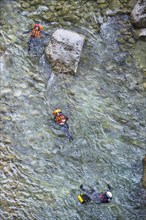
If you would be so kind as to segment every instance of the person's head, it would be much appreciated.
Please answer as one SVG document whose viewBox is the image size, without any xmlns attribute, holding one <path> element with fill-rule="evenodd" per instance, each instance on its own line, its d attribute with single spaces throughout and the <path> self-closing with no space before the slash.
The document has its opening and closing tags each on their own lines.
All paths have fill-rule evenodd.
<svg viewBox="0 0 146 220">
<path fill-rule="evenodd" d="M 37 30 L 39 30 L 37 31 L 42 30 L 42 26 L 39 24 L 34 24 L 33 29 Z"/>
<path fill-rule="evenodd" d="M 52 113 L 54 116 L 59 115 L 61 113 L 61 109 L 55 109 Z"/>
<path fill-rule="evenodd" d="M 112 198 L 112 193 L 109 191 L 107 191 L 106 194 L 107 198 L 111 200 Z"/>
</svg>

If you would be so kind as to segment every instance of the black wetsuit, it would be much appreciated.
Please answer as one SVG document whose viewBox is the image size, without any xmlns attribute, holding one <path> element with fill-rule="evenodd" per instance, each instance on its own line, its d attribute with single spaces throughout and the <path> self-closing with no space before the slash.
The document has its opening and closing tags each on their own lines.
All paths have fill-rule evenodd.
<svg viewBox="0 0 146 220">
<path fill-rule="evenodd" d="M 111 199 L 110 199 L 106 196 L 106 192 L 104 193 L 98 193 L 95 189 L 91 188 L 90 190 L 84 188 L 82 184 L 80 187 L 87 195 L 91 200 L 92 201 L 94 201 L 92 202 L 96 204 L 103 203 L 109 203 Z"/>
<path fill-rule="evenodd" d="M 28 53 L 31 49 L 31 47 L 36 46 L 39 42 L 39 37 L 37 38 L 38 37 L 34 37 L 30 36 L 28 43 Z M 44 31 L 40 30 L 39 29 L 39 33 L 42 35 L 46 35 L 46 33 Z M 32 30 L 28 30 L 28 31 L 23 32 L 23 34 L 27 34 L 32 32 Z"/>
</svg>

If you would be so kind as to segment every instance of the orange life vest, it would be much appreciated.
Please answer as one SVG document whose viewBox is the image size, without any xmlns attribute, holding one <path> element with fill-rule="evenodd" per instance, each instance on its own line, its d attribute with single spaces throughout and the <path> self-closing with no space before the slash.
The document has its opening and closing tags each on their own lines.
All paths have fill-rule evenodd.
<svg viewBox="0 0 146 220">
<path fill-rule="evenodd" d="M 40 30 L 33 29 L 31 33 L 31 37 L 35 38 L 39 38 L 40 36 Z"/>
<path fill-rule="evenodd" d="M 66 117 L 63 115 L 57 115 L 55 118 L 55 122 L 63 125 L 63 123 L 64 125 L 66 121 Z"/>
</svg>

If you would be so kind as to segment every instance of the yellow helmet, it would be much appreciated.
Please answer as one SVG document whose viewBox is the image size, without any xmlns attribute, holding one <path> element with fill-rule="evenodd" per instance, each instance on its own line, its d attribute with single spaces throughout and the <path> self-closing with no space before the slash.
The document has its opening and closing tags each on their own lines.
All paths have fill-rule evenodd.
<svg viewBox="0 0 146 220">
<path fill-rule="evenodd" d="M 53 115 L 57 115 L 56 114 L 61 112 L 61 109 L 55 109 L 52 113 Z"/>
</svg>

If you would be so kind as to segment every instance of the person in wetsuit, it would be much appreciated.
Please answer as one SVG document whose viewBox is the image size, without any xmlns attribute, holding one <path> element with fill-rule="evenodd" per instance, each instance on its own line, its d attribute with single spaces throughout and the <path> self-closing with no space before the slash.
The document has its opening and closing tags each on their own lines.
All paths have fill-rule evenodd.
<svg viewBox="0 0 146 220">
<path fill-rule="evenodd" d="M 54 122 L 59 125 L 60 125 L 61 131 L 66 135 L 69 140 L 73 140 L 73 138 L 69 130 L 69 127 L 67 123 L 68 119 L 68 117 L 63 114 L 61 110 L 62 109 L 55 109 L 52 113 L 54 116 Z"/>
<path fill-rule="evenodd" d="M 43 30 L 42 32 L 43 27 L 39 24 L 34 24 L 33 27 L 33 29 L 23 32 L 23 34 L 25 34 L 30 33 L 30 37 L 28 43 L 28 51 L 30 51 L 32 43 L 33 43 L 35 40 L 37 44 L 37 39 L 38 39 L 42 36 L 40 35 L 45 35 L 46 34 Z"/>
<path fill-rule="evenodd" d="M 54 122 L 62 126 L 66 124 L 68 119 L 68 117 L 63 114 L 61 110 L 62 109 L 55 109 L 52 113 L 54 116 Z"/>
<path fill-rule="evenodd" d="M 110 190 L 111 189 L 109 189 L 102 193 L 96 192 L 98 191 L 92 188 L 90 188 L 90 190 L 84 188 L 82 184 L 80 187 L 81 190 L 85 192 L 85 194 L 79 194 L 78 197 L 78 201 L 82 204 L 87 204 L 92 203 L 96 204 L 103 203 L 109 203 L 112 199 L 112 194 Z"/>
</svg>

